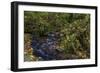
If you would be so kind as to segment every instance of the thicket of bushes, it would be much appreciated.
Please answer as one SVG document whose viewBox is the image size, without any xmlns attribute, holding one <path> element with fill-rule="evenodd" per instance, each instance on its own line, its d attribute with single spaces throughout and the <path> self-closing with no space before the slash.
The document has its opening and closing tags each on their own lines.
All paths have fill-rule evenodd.
<svg viewBox="0 0 100 73">
<path fill-rule="evenodd" d="M 24 29 L 25 37 L 28 33 L 29 34 L 32 36 L 27 36 L 27 39 L 26 36 L 24 42 L 25 40 L 24 46 L 26 46 L 25 50 L 26 48 L 27 50 L 27 42 L 30 42 L 30 46 L 31 46 L 32 38 L 33 36 L 39 38 L 43 37 L 47 37 L 47 35 L 51 32 L 56 33 L 54 34 L 58 33 L 59 38 L 57 47 L 59 47 L 58 51 L 59 50 L 63 52 L 63 56 L 68 57 L 68 55 L 70 60 L 70 57 L 83 59 L 86 58 L 90 58 L 90 14 L 86 14 L 74 13 L 60 13 L 50 12 L 52 13 L 48 12 L 37 12 L 25 11 L 24 14 Z"/>
</svg>

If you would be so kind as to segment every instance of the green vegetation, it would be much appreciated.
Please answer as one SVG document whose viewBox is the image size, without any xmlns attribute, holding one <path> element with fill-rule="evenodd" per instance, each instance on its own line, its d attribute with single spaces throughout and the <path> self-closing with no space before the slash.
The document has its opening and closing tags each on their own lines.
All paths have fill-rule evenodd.
<svg viewBox="0 0 100 73">
<path fill-rule="evenodd" d="M 32 38 L 33 36 L 41 39 L 39 40 L 42 40 L 44 36 L 45 37 L 47 38 L 47 35 L 51 32 L 55 33 L 55 34 L 57 33 L 58 38 L 56 46 L 56 48 L 59 52 L 60 50 L 60 54 L 57 55 L 61 55 L 64 57 L 61 59 L 85 59 L 90 58 L 90 14 L 71 13 L 63 13 L 47 12 L 39 12 L 25 11 L 24 14 L 24 39 L 25 55 L 25 61 L 29 61 L 27 60 L 34 61 L 38 60 L 40 59 L 36 56 L 32 54 L 34 50 L 31 45 L 32 43 Z M 30 50 L 31 48 L 31 52 Z"/>
</svg>

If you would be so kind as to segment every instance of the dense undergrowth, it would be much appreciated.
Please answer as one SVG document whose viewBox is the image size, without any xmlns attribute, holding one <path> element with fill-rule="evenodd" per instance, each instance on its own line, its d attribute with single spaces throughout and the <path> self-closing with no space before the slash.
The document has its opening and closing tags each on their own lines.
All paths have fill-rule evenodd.
<svg viewBox="0 0 100 73">
<path fill-rule="evenodd" d="M 34 61 L 51 60 L 58 60 L 81 59 L 86 59 L 90 58 L 90 16 L 89 14 L 71 13 L 64 13 L 46 12 L 37 12 L 25 11 L 24 14 L 24 61 Z"/>
</svg>

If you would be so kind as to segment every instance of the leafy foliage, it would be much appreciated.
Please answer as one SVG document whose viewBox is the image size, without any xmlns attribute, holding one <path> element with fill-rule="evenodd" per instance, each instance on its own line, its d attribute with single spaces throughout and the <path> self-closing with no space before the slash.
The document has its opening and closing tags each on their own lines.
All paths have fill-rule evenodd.
<svg viewBox="0 0 100 73">
<path fill-rule="evenodd" d="M 36 59 L 32 61 L 39 60 L 46 60 L 69 59 L 83 59 L 90 58 L 90 14 L 71 13 L 64 13 L 48 12 L 39 12 L 25 11 L 24 14 L 24 32 L 26 37 L 24 37 L 24 42 L 25 40 L 24 46 L 28 46 L 27 43 L 30 42 L 29 45 L 31 47 L 27 47 L 30 49 L 30 48 L 32 49 L 31 53 L 32 56 L 36 57 Z M 41 57 L 42 55 L 40 52 L 41 56 L 40 55 L 36 55 L 36 51 L 37 52 L 37 54 L 40 49 L 44 52 L 48 53 L 44 55 L 49 55 L 48 58 L 45 58 Z M 49 43 L 51 43 L 53 42 L 54 44 L 48 46 Z M 43 44 L 46 44 L 43 49 L 41 46 L 43 46 Z M 49 42 L 47 41 L 48 39 L 53 41 Z M 55 47 L 51 49 L 49 48 L 53 46 L 55 46 Z M 49 58 L 49 57 L 53 56 L 53 59 Z M 50 34 L 53 37 L 49 38 Z M 37 42 L 35 42 L 35 45 L 33 41 L 36 41 L 37 38 Z M 55 41 L 51 39 L 55 38 Z M 27 34 L 29 35 L 31 36 L 27 36 Z M 29 50 L 25 51 L 27 52 Z M 41 48 L 36 48 L 39 47 Z M 53 54 L 56 53 L 58 54 Z M 24 48 L 26 49 L 28 48 Z M 49 50 L 49 54 L 48 52 Z M 26 61 L 28 61 L 27 59 Z M 38 44 L 40 45 L 37 45 Z M 49 47 L 46 47 L 47 46 Z"/>
</svg>

